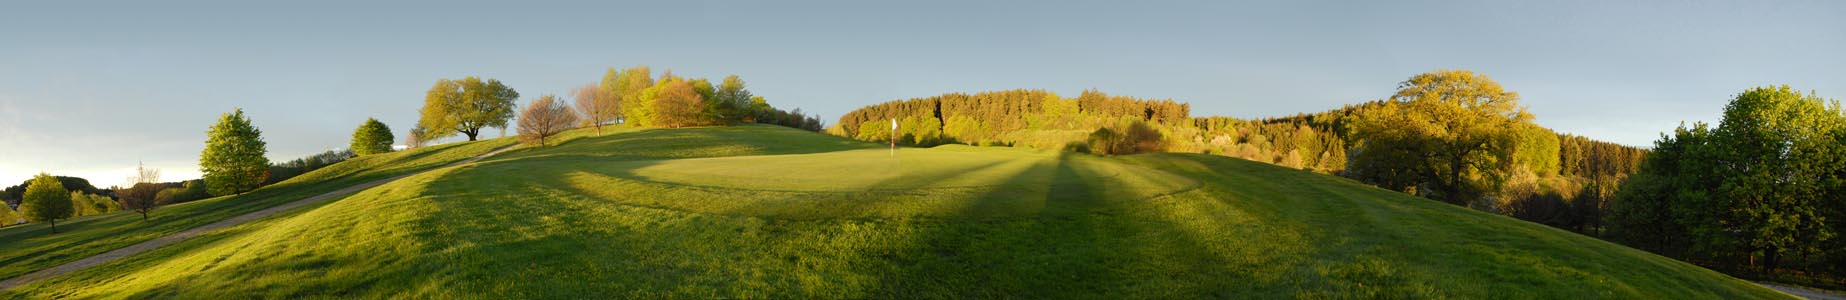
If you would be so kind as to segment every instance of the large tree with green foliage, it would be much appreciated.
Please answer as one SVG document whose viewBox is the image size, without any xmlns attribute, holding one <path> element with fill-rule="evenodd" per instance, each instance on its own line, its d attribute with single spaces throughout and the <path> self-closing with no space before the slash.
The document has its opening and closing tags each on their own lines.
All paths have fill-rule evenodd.
<svg viewBox="0 0 1846 300">
<path fill-rule="evenodd" d="M 1635 178 L 1622 187 L 1609 216 L 1612 234 L 1624 243 L 1670 255 L 1774 270 L 1788 257 L 1798 257 L 1804 265 L 1814 266 L 1817 258 L 1833 257 L 1836 273 L 1846 261 L 1846 250 L 1830 246 L 1842 224 L 1841 206 L 1846 204 L 1841 186 L 1846 184 L 1846 115 L 1839 103 L 1782 87 L 1753 88 L 1736 96 L 1726 107 L 1720 125 L 1714 129 L 1701 124 L 1677 129 L 1673 136 L 1663 136 Z"/>
<path fill-rule="evenodd" d="M 508 126 L 515 113 L 514 102 L 519 96 L 518 92 L 494 79 L 483 80 L 477 77 L 470 76 L 459 80 L 440 79 L 427 93 L 424 106 L 420 111 L 421 117 L 417 126 L 430 130 L 432 134 L 440 136 L 456 133 L 466 135 L 470 141 L 477 140 L 481 129 L 489 127 L 504 128 Z M 419 138 L 430 139 L 437 136 Z"/>
<path fill-rule="evenodd" d="M 74 207 L 69 193 L 57 179 L 48 174 L 41 173 L 34 178 L 26 189 L 19 211 L 26 220 L 33 222 L 46 222 L 50 224 L 52 233 L 57 233 L 55 225 L 56 220 L 70 218 L 74 212 Z"/>
<path fill-rule="evenodd" d="M 220 196 L 239 193 L 255 189 L 266 179 L 269 162 L 266 157 L 266 144 L 261 136 L 261 132 L 239 108 L 230 113 L 223 114 L 217 123 L 209 129 L 205 148 L 200 156 L 200 166 L 207 189 L 211 194 Z"/>
<path fill-rule="evenodd" d="M 1404 180 L 1400 176 L 1413 176 L 1409 182 L 1394 182 L 1395 188 L 1428 187 L 1428 191 L 1416 190 L 1421 195 L 1437 197 L 1450 203 L 1462 205 L 1479 196 L 1480 191 L 1491 183 L 1481 181 L 1494 179 L 1510 160 L 1508 155 L 1520 139 L 1520 129 L 1529 128 L 1532 116 L 1519 106 L 1517 94 L 1506 90 L 1486 76 L 1465 70 L 1439 70 L 1414 76 L 1399 84 L 1399 89 L 1389 101 L 1360 115 L 1353 125 L 1353 134 L 1360 142 L 1360 152 L 1352 163 L 1354 168 L 1371 168 L 1354 171 L 1372 175 L 1360 179 L 1377 182 Z"/>
<path fill-rule="evenodd" d="M 1784 254 L 1803 255 L 1818 253 L 1820 244 L 1834 236 L 1835 232 L 1824 223 L 1825 202 L 1837 202 L 1831 186 L 1838 183 L 1838 171 L 1846 170 L 1846 152 L 1836 135 L 1846 124 L 1846 116 L 1842 116 L 1838 102 L 1830 102 L 1814 95 L 1795 92 L 1787 86 L 1751 89 L 1739 95 L 1726 107 L 1723 121 L 1715 133 L 1719 148 L 1720 174 L 1727 174 L 1715 193 L 1725 201 L 1724 220 L 1736 225 L 1737 238 L 1746 253 L 1762 253 L 1764 268 L 1773 270 Z"/>
<path fill-rule="evenodd" d="M 385 124 L 373 118 L 369 118 L 364 123 L 355 130 L 350 144 L 350 148 L 354 154 L 362 156 L 366 155 L 375 154 L 388 153 L 392 151 L 392 143 L 396 141 L 390 128 Z"/>
</svg>

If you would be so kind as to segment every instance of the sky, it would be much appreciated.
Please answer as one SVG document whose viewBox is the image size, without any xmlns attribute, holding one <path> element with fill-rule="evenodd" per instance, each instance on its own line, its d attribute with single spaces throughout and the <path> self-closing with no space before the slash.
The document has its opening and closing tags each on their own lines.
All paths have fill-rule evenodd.
<svg viewBox="0 0 1846 300">
<path fill-rule="evenodd" d="M 1729 98 L 1750 87 L 1785 84 L 1837 100 L 1846 96 L 1846 1 L 1226 1 L 1174 2 L 1144 1 L 685 1 L 613 2 L 473 1 L 298 1 L 294 3 L 123 1 L 0 1 L 0 186 L 16 184 L 39 172 L 84 177 L 100 186 L 122 184 L 138 162 L 162 170 L 165 181 L 195 178 L 206 129 L 222 114 L 241 107 L 263 132 L 272 162 L 345 147 L 355 127 L 371 116 L 389 124 L 401 138 L 415 121 L 425 93 L 437 79 L 479 76 L 501 80 L 529 99 L 597 81 L 608 68 L 644 65 L 690 77 L 742 76 L 750 90 L 778 107 L 804 109 L 830 123 L 849 110 L 873 103 L 948 93 L 1033 88 L 1073 96 L 1091 87 L 1112 94 L 1191 102 L 1193 116 L 1269 117 L 1321 111 L 1390 96 L 1397 83 L 1417 73 L 1454 67 L 1482 72 L 1516 93 L 1543 127 L 1632 146 L 1645 146 L 1683 121 L 1716 123 Z"/>
</svg>

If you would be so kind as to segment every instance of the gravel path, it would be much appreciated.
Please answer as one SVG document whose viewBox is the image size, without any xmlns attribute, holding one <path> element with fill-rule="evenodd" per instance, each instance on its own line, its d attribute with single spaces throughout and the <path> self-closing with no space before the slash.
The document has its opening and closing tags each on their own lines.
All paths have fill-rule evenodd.
<svg viewBox="0 0 1846 300">
<path fill-rule="evenodd" d="M 1813 290 L 1797 287 L 1772 284 L 1759 282 L 1758 284 L 1785 293 L 1797 296 L 1802 298 L 1814 300 L 1846 300 L 1846 295 L 1843 295 L 1830 292 Z"/>
<path fill-rule="evenodd" d="M 39 270 L 12 278 L 0 282 L 0 290 L 7 290 L 44 279 L 77 271 L 172 244 L 206 233 L 260 219 L 299 207 L 344 196 L 400 179 L 430 171 L 474 162 L 504 152 L 513 148 L 509 146 L 462 161 L 434 168 L 361 184 L 264 209 L 175 233 L 53 267 Z"/>
</svg>

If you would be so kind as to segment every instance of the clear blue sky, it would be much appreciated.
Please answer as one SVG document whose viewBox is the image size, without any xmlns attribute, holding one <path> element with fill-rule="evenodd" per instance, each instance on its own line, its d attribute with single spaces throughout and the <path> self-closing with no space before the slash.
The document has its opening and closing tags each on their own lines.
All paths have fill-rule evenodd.
<svg viewBox="0 0 1846 300">
<path fill-rule="evenodd" d="M 997 1 L 940 1 L 736 2 L 650 1 L 646 3 L 540 3 L 525 1 L 401 3 L 302 1 L 296 4 L 259 4 L 242 1 L 168 3 L 148 1 L 19 1 L 0 3 L 0 185 L 11 185 L 41 171 L 85 177 L 102 186 L 121 183 L 137 160 L 165 170 L 167 180 L 195 178 L 205 129 L 222 113 L 241 106 L 264 132 L 272 160 L 286 160 L 345 145 L 353 129 L 367 117 L 377 117 L 402 134 L 414 121 L 424 93 L 435 80 L 473 75 L 501 79 L 529 98 L 598 80 L 606 68 L 645 64 L 695 78 L 740 74 L 752 91 L 780 107 L 800 107 L 831 122 L 844 112 L 870 103 L 956 92 L 1038 87 L 1071 96 L 1089 87 L 1116 94 L 1190 102 L 1195 116 L 1222 115 L 1250 118 L 1319 111 L 1390 95 L 1395 83 L 1416 73 L 1443 68 L 1464 68 L 1486 73 L 1521 96 L 1540 124 L 1562 131 L 1630 145 L 1645 145 L 1683 120 L 1715 122 L 1728 97 L 1754 85 L 1787 84 L 1839 100 L 1846 94 L 1846 2 L 1832 1 L 1358 1 L 1346 2 L 1266 1 L 1261 3 L 1104 1 L 1011 2 Z"/>
</svg>

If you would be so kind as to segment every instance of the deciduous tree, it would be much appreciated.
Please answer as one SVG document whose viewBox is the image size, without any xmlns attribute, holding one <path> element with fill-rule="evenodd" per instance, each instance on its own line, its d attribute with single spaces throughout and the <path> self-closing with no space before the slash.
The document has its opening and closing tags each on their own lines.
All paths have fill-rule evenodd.
<svg viewBox="0 0 1846 300">
<path fill-rule="evenodd" d="M 652 126 L 648 123 L 653 121 L 651 97 L 646 97 L 644 92 L 657 85 L 648 66 L 637 66 L 618 71 L 612 68 L 606 73 L 600 85 L 605 93 L 611 93 L 620 100 L 622 113 L 621 117 L 624 123 L 639 126 Z M 664 79 L 671 76 L 663 76 Z"/>
<path fill-rule="evenodd" d="M 361 126 L 357 128 L 353 135 L 350 146 L 353 153 L 360 156 L 374 154 L 388 153 L 392 151 L 392 144 L 396 139 L 387 125 L 373 118 L 369 118 Z"/>
<path fill-rule="evenodd" d="M 594 127 L 599 136 L 601 133 L 601 127 L 620 118 L 622 113 L 619 95 L 608 91 L 596 85 L 585 85 L 574 90 L 576 112 L 581 115 L 582 125 Z"/>
<path fill-rule="evenodd" d="M 736 74 L 725 77 L 714 93 L 712 100 L 707 102 L 717 122 L 737 122 L 744 121 L 746 116 L 752 115 L 751 111 L 753 95 L 745 88 L 744 83 Z"/>
<path fill-rule="evenodd" d="M 159 170 L 145 167 L 145 165 L 138 165 L 135 175 L 129 177 L 130 186 L 116 190 L 119 203 L 125 209 L 132 210 L 142 215 L 145 222 L 148 218 L 148 214 L 158 206 L 158 196 L 163 187 L 159 182 Z"/>
<path fill-rule="evenodd" d="M 261 132 L 239 108 L 230 113 L 223 114 L 219 120 L 208 132 L 208 138 L 200 160 L 200 167 L 209 192 L 213 195 L 228 195 L 253 190 L 266 179 L 269 162 L 266 157 L 266 144 L 261 136 Z"/>
<path fill-rule="evenodd" d="M 1839 103 L 1782 87 L 1754 88 L 1738 95 L 1726 106 L 1722 120 L 1715 130 L 1700 123 L 1689 129 L 1682 126 L 1671 136 L 1663 136 L 1636 175 L 1624 185 L 1611 205 L 1611 234 L 1624 243 L 1655 252 L 1706 261 L 1719 261 L 1729 265 L 1746 265 L 1774 272 L 1787 257 L 1796 257 L 1809 266 L 1817 265 L 1811 258 L 1836 259 L 1831 265 L 1846 266 L 1846 250 L 1837 249 L 1836 235 L 1844 222 L 1839 220 L 1846 176 L 1846 115 Z"/>
<path fill-rule="evenodd" d="M 572 110 L 569 104 L 559 101 L 554 95 L 543 95 L 529 104 L 524 109 L 518 123 L 518 133 L 522 141 L 529 143 L 535 143 L 541 147 L 545 146 L 545 139 L 560 132 L 573 128 L 579 122 L 577 113 Z"/>
<path fill-rule="evenodd" d="M 443 135 L 458 133 L 466 135 L 470 141 L 476 140 L 482 128 L 492 127 L 503 128 L 509 126 L 508 122 L 514 115 L 514 101 L 520 96 L 515 90 L 494 79 L 484 80 L 471 76 L 458 80 L 440 79 L 426 94 L 425 104 L 420 111 L 421 117 L 417 126 L 430 130 L 433 135 Z"/>
<path fill-rule="evenodd" d="M 1494 175 L 1492 171 L 1503 169 L 1508 152 L 1518 140 L 1517 128 L 1523 128 L 1533 119 L 1518 103 L 1518 94 L 1504 90 L 1487 76 L 1464 70 L 1439 70 L 1417 75 L 1399 84 L 1399 89 L 1388 102 L 1359 116 L 1353 133 L 1361 142 L 1361 152 L 1353 163 L 1355 167 L 1383 168 L 1367 171 L 1378 176 L 1363 178 L 1374 182 L 1387 181 L 1382 176 L 1414 176 L 1411 182 L 1392 182 L 1394 186 L 1416 186 L 1427 183 L 1433 192 L 1424 195 L 1439 197 L 1449 203 L 1463 205 L 1478 196 L 1482 186 L 1491 184 L 1478 181 Z"/>
<path fill-rule="evenodd" d="M 416 126 L 407 132 L 405 143 L 407 147 L 411 149 L 419 148 L 429 143 L 432 139 L 429 135 L 428 130 L 420 126 Z"/>
<path fill-rule="evenodd" d="M 701 125 L 705 124 L 705 102 L 702 97 L 695 89 L 691 82 L 683 80 L 676 80 L 664 83 L 659 87 L 659 91 L 652 104 L 654 106 L 653 113 L 655 118 L 654 125 L 671 128 Z"/>
<path fill-rule="evenodd" d="M 32 222 L 46 222 L 50 224 L 52 233 L 57 233 L 55 225 L 56 220 L 69 218 L 75 212 L 69 194 L 58 180 L 48 174 L 42 173 L 35 177 L 27 188 L 20 207 L 20 212 L 25 219 Z"/>
</svg>

